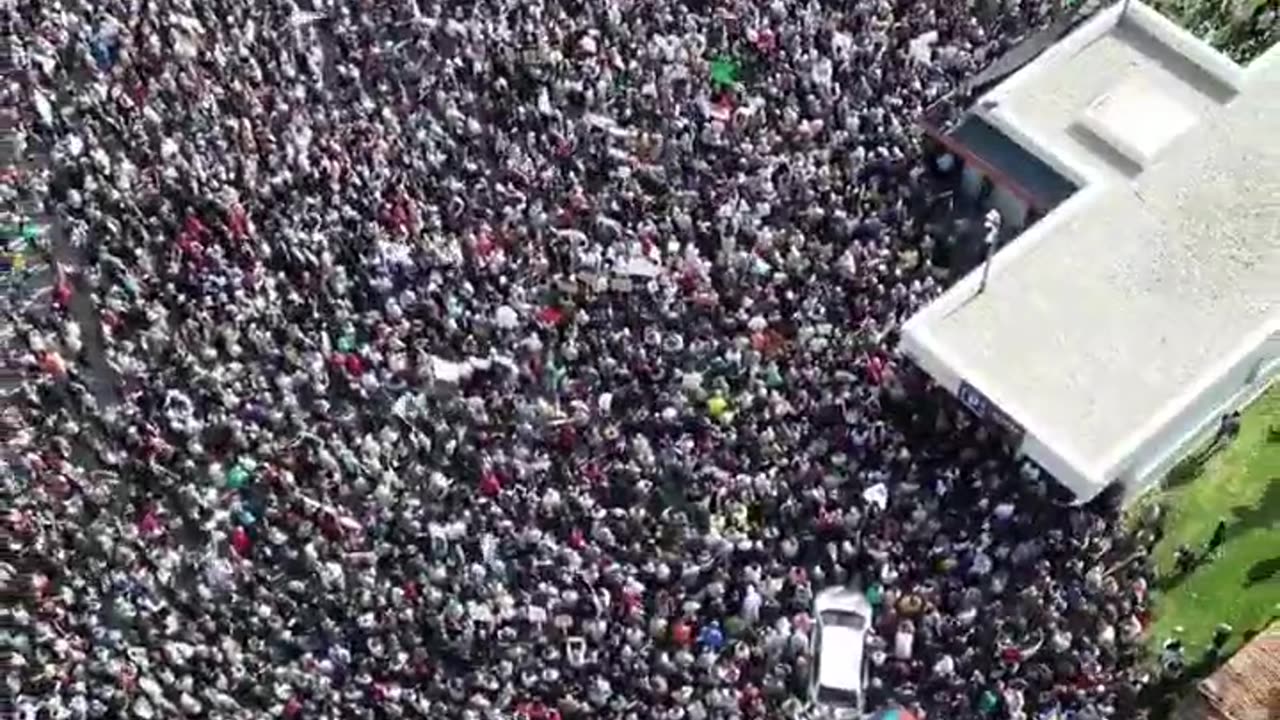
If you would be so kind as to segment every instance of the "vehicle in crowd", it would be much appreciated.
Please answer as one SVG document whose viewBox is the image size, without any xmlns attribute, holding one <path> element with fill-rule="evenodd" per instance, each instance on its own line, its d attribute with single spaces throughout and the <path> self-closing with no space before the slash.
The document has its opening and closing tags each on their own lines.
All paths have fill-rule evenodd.
<svg viewBox="0 0 1280 720">
<path fill-rule="evenodd" d="M 825 590 L 817 595 L 814 602 L 814 617 L 812 645 L 815 662 L 812 676 L 810 697 L 813 704 L 815 718 L 823 720 L 852 720 L 862 717 L 864 700 L 863 695 L 865 671 L 865 649 L 866 634 L 872 622 L 872 607 L 864 592 L 842 586 Z"/>
</svg>

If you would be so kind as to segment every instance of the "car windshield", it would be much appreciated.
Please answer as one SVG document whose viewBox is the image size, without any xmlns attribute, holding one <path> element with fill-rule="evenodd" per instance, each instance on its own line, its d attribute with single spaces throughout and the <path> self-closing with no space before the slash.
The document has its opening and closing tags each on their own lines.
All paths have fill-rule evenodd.
<svg viewBox="0 0 1280 720">
<path fill-rule="evenodd" d="M 858 704 L 858 691 L 841 689 L 827 686 L 819 686 L 816 700 L 821 704 L 845 707 L 856 707 Z"/>
<path fill-rule="evenodd" d="M 855 630 L 863 630 L 866 626 L 866 619 L 857 613 L 841 611 L 826 611 L 821 614 L 821 621 L 825 626 L 834 627 L 843 627 Z"/>
</svg>

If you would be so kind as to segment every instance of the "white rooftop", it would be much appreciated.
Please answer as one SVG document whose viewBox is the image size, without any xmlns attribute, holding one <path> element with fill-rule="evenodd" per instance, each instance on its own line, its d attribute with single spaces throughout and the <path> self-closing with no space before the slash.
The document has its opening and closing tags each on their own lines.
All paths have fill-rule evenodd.
<svg viewBox="0 0 1280 720">
<path fill-rule="evenodd" d="M 1130 160 L 1144 167 L 1154 159 L 1158 153 L 1175 139 L 1196 125 L 1198 118 L 1196 113 L 1164 91 L 1141 70 L 1130 71 L 1129 76 L 1095 100 L 1086 110 L 1081 121 L 1083 128 L 1126 156 Z"/>
<path fill-rule="evenodd" d="M 1008 414 L 1065 467 L 1048 467 L 1080 496 L 1092 496 L 1111 479 L 1121 460 L 1223 373 L 1220 368 L 1254 349 L 1280 329 L 1280 49 L 1275 48 L 1244 70 L 1140 3 L 1107 8 L 980 101 L 977 113 L 1083 188 L 995 256 L 987 289 L 977 294 L 979 269 L 911 319 L 903 330 L 903 349 L 936 378 L 968 382 Z"/>
</svg>

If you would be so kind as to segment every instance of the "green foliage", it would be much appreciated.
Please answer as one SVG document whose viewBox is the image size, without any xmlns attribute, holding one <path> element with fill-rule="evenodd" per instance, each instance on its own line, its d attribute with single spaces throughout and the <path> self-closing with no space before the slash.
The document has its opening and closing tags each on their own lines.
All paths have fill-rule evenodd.
<svg viewBox="0 0 1280 720">
<path fill-rule="evenodd" d="M 1244 630 L 1259 627 L 1280 610 L 1280 506 L 1280 445 L 1274 432 L 1280 427 L 1280 387 L 1273 388 L 1245 411 L 1240 437 L 1211 455 L 1181 466 L 1179 477 L 1171 477 L 1168 487 L 1143 503 L 1158 502 L 1166 508 L 1165 535 L 1154 554 L 1159 574 L 1155 610 L 1156 622 L 1150 637 L 1153 647 L 1175 634 L 1183 639 L 1192 661 L 1205 649 L 1217 623 L 1227 622 L 1237 629 L 1227 649 L 1236 647 Z M 1175 571 L 1174 554 L 1182 543 L 1201 553 L 1220 519 L 1227 522 L 1226 539 L 1220 549 L 1183 576 Z"/>
<path fill-rule="evenodd" d="M 1277 3 L 1273 0 L 1167 0 L 1154 6 L 1194 34 L 1206 40 L 1216 48 L 1238 62 L 1247 63 L 1280 41 L 1280 24 L 1277 20 Z"/>
</svg>

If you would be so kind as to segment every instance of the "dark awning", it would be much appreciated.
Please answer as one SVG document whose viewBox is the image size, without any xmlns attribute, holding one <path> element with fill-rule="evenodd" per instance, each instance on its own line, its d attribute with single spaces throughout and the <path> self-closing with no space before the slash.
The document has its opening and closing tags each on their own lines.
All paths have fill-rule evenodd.
<svg viewBox="0 0 1280 720">
<path fill-rule="evenodd" d="M 1078 188 L 1073 182 L 981 118 L 971 113 L 965 117 L 948 134 L 948 145 L 962 149 L 961 155 L 971 155 L 981 159 L 982 163 L 997 171 L 993 181 L 1007 179 L 1034 199 L 1034 204 L 1044 210 L 1050 209 L 1070 197 Z"/>
<path fill-rule="evenodd" d="M 1028 64 L 1090 17 L 1103 3 L 1098 0 L 1087 0 L 1074 9 L 1068 9 L 1048 26 L 1020 40 L 1000 57 L 980 71 L 968 81 L 968 91 L 978 96 L 994 85 Z"/>
</svg>

